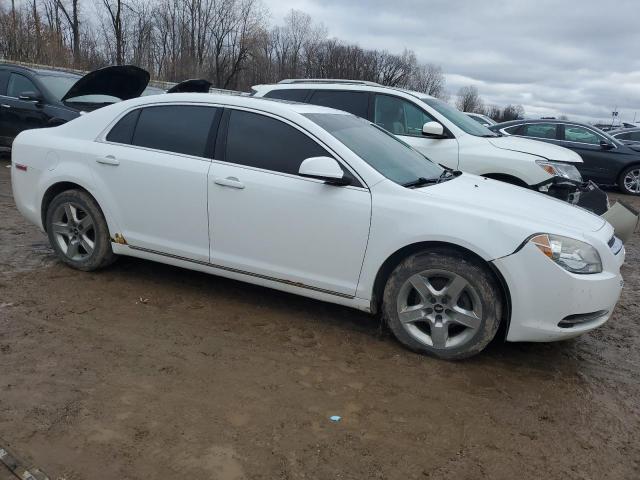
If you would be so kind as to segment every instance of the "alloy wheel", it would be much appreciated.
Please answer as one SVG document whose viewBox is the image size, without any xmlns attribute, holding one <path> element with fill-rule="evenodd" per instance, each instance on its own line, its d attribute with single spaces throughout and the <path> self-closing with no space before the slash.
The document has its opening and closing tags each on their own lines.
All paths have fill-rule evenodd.
<svg viewBox="0 0 640 480">
<path fill-rule="evenodd" d="M 63 254 L 71 260 L 77 261 L 81 261 L 91 256 L 95 248 L 95 240 L 96 234 L 94 221 L 87 211 L 80 206 L 71 202 L 67 202 L 58 206 L 53 215 L 53 220 L 52 227 L 55 240 Z"/>
<path fill-rule="evenodd" d="M 636 194 L 640 193 L 640 168 L 639 168 L 628 171 L 623 180 L 624 186 L 628 191 Z"/>
<path fill-rule="evenodd" d="M 411 276 L 400 289 L 397 300 L 398 317 L 402 326 L 414 339 L 423 344 L 436 349 L 449 349 L 459 347 L 472 339 L 482 324 L 482 306 L 479 294 L 466 279 L 457 274 L 442 270 L 430 269 Z"/>
</svg>

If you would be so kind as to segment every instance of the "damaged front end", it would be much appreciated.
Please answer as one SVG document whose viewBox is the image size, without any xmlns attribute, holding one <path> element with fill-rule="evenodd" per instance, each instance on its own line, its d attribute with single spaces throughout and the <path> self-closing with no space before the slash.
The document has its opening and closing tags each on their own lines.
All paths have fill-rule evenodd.
<svg viewBox="0 0 640 480">
<path fill-rule="evenodd" d="M 614 227 L 617 237 L 626 242 L 637 229 L 639 222 L 639 212 L 625 203 L 618 201 L 611 207 L 607 193 L 602 190 L 592 181 L 582 182 L 560 177 L 553 177 L 547 181 L 535 186 L 537 190 L 558 199 L 590 211 L 602 217 Z"/>
</svg>

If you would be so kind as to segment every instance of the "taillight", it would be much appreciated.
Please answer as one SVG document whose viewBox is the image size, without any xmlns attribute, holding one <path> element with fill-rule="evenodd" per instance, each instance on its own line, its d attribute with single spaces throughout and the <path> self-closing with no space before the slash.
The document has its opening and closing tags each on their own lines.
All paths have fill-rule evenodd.
<svg viewBox="0 0 640 480">
<path fill-rule="evenodd" d="M 28 166 L 21 164 L 17 164 L 16 162 L 15 167 L 18 170 L 24 171 L 27 171 Z"/>
</svg>

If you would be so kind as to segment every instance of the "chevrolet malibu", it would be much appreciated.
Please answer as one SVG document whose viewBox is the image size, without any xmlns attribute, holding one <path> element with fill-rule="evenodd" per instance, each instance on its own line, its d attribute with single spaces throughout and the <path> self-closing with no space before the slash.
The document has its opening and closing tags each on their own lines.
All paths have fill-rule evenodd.
<svg viewBox="0 0 640 480">
<path fill-rule="evenodd" d="M 24 131 L 13 144 L 12 179 L 16 204 L 24 216 L 46 232 L 60 260 L 77 270 L 91 271 L 108 265 L 122 254 L 193 269 L 381 314 L 399 341 L 412 350 L 448 359 L 464 358 L 482 351 L 501 329 L 509 341 L 548 341 L 570 338 L 600 326 L 610 317 L 622 288 L 620 269 L 626 251 L 605 220 L 584 210 L 533 191 L 438 166 L 400 140 L 366 120 L 328 108 L 247 97 L 188 93 L 138 98 L 108 106 L 54 128 Z"/>
</svg>

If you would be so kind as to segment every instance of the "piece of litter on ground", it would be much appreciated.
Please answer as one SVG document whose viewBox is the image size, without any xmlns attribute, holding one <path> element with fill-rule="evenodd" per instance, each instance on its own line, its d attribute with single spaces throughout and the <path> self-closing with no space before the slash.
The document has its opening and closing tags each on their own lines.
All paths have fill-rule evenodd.
<svg viewBox="0 0 640 480">
<path fill-rule="evenodd" d="M 135 303 L 139 303 L 146 304 L 150 301 L 149 300 L 148 298 L 139 297 L 139 301 Z"/>
<path fill-rule="evenodd" d="M 14 305 L 14 303 L 0 303 L 0 308 L 5 308 L 10 307 Z"/>
<path fill-rule="evenodd" d="M 333 422 L 339 422 L 341 420 L 341 416 L 333 415 L 335 416 L 331 416 L 330 419 Z"/>
<path fill-rule="evenodd" d="M 7 165 L 4 167 L 8 168 L 11 168 L 11 165 Z"/>
</svg>

